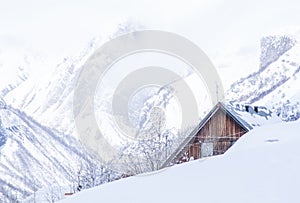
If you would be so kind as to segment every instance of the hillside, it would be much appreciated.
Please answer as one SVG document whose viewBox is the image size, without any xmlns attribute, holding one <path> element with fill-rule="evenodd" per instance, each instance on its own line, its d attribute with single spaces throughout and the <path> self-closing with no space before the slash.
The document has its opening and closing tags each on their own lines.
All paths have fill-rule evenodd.
<svg viewBox="0 0 300 203">
<path fill-rule="evenodd" d="M 24 198 L 37 191 L 38 189 L 51 186 L 68 186 L 68 190 L 74 190 L 78 184 L 78 173 L 81 172 L 81 176 L 87 178 L 89 174 L 86 174 L 93 166 L 94 174 L 98 174 L 97 170 L 104 167 L 97 164 L 82 146 L 78 140 L 71 135 L 59 133 L 55 130 L 42 125 L 23 112 L 7 105 L 2 101 L 0 104 L 0 202 L 13 202 Z M 93 182 L 99 184 L 98 179 Z M 108 180 L 99 180 L 104 182 Z M 100 179 L 104 176 L 99 176 Z"/>
<path fill-rule="evenodd" d="M 136 176 L 124 179 L 87 190 L 65 199 L 61 203 L 98 202 L 114 203 L 127 202 L 147 203 L 160 202 L 215 202 L 217 203 L 222 202 L 269 203 L 284 202 L 295 203 L 300 201 L 298 190 L 300 186 L 300 174 L 299 176 L 300 164 L 299 160 L 300 152 L 298 149 L 300 122 L 292 122 L 266 126 L 258 128 L 246 134 L 228 151 L 223 155 L 194 161 L 168 168 L 155 172 Z"/>
<path fill-rule="evenodd" d="M 246 77 L 239 79 L 237 82 L 233 83 L 227 93 L 227 100 L 259 105 L 263 105 L 268 107 L 277 113 L 284 120 L 297 120 L 300 116 L 300 106 L 299 101 L 300 91 L 299 87 L 300 71 L 300 49 L 299 36 L 292 37 L 284 36 L 271 36 L 262 38 L 261 47 L 260 67 L 258 71 L 252 73 Z"/>
<path fill-rule="evenodd" d="M 62 185 L 69 185 L 72 174 L 76 173 L 77 159 L 83 159 L 88 164 L 91 160 L 75 137 L 72 111 L 73 93 L 73 87 L 85 61 L 100 45 L 100 41 L 92 40 L 78 55 L 65 57 L 56 67 L 53 73 L 40 78 L 33 77 L 28 69 L 35 64 L 41 64 L 29 57 L 16 64 L 17 75 L 15 80 L 9 80 L 1 84 L 0 117 L 0 149 L 1 169 L 0 180 L 4 186 L 0 188 L 0 195 L 10 198 L 14 196 L 22 198 L 33 193 L 36 186 L 46 187 L 53 184 Z M 260 105 L 265 105 L 277 112 L 285 120 L 295 120 L 300 116 L 299 93 L 300 62 L 299 57 L 300 45 L 298 41 L 293 38 L 277 36 L 279 37 L 267 37 L 262 40 L 262 47 L 261 62 L 259 70 L 233 84 L 225 99 L 246 103 L 252 103 Z M 156 95 L 142 94 L 134 100 L 131 111 L 142 117 L 147 114 L 146 110 L 154 106 L 167 106 L 170 93 L 162 91 Z M 41 163 L 51 168 L 46 170 L 41 167 Z M 117 34 L 121 34 L 128 31 L 126 27 Z M 28 177 L 32 177 L 37 180 L 33 182 L 28 181 Z M 109 98 L 105 97 L 105 101 L 109 102 Z M 13 190 L 13 194 L 6 192 Z M 3 67 L 8 65 L 2 62 Z M 144 125 L 141 121 L 138 125 Z M 110 112 L 105 112 L 108 116 Z"/>
</svg>

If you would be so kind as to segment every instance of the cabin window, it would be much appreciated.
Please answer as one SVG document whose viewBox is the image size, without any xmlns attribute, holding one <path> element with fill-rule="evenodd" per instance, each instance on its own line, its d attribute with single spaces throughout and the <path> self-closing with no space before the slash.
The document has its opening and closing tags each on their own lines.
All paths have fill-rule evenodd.
<svg viewBox="0 0 300 203">
<path fill-rule="evenodd" d="M 203 142 L 205 143 L 201 143 L 201 157 L 204 157 L 213 156 L 213 152 L 214 148 L 213 146 L 213 142 Z"/>
</svg>

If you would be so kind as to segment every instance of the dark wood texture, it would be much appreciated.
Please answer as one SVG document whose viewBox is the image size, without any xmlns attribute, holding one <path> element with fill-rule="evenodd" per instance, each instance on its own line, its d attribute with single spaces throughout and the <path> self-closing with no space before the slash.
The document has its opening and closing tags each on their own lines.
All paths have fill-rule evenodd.
<svg viewBox="0 0 300 203">
<path fill-rule="evenodd" d="M 194 159 L 198 159 L 203 157 L 201 150 L 202 143 L 210 143 L 210 145 L 213 145 L 213 151 L 211 155 L 217 155 L 225 153 L 241 136 L 248 131 L 240 125 L 233 119 L 227 114 L 225 110 L 219 107 L 216 112 L 212 116 L 198 132 L 188 145 L 184 149 L 183 151 L 177 159 L 177 163 L 185 162 Z"/>
</svg>

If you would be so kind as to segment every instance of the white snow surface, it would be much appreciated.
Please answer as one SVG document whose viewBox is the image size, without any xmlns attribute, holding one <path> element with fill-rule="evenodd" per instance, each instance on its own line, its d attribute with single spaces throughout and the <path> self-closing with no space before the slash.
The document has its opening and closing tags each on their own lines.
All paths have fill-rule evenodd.
<svg viewBox="0 0 300 203">
<path fill-rule="evenodd" d="M 280 114 L 281 119 L 286 120 L 293 120 L 287 117 L 294 117 L 299 118 L 300 114 L 300 91 L 299 87 L 300 81 L 300 59 L 299 55 L 300 51 L 300 34 L 295 34 L 293 38 L 295 38 L 296 42 L 294 46 L 284 53 L 280 55 L 278 59 L 269 64 L 265 69 L 255 72 L 233 84 L 227 93 L 226 98 L 229 101 L 237 101 L 240 103 L 250 103 L 254 105 L 258 105 L 265 106 L 277 113 Z M 275 41 L 273 45 L 273 46 L 277 46 Z"/>
<path fill-rule="evenodd" d="M 234 103 L 230 102 L 230 103 L 225 104 L 228 111 L 232 114 L 246 127 L 250 130 L 256 127 L 267 125 L 275 123 L 278 123 L 282 121 L 276 114 L 265 107 L 264 106 L 243 105 L 242 105 L 238 103 Z M 257 108 L 257 112 L 255 112 L 254 108 Z M 248 107 L 248 110 L 246 110 L 246 106 Z"/>
<path fill-rule="evenodd" d="M 76 194 L 61 201 L 63 203 L 92 202 L 121 203 L 120 202 L 140 203 L 167 202 L 211 202 L 251 203 L 286 202 L 293 203 L 300 202 L 299 190 L 300 186 L 300 152 L 298 144 L 300 141 L 299 130 L 300 132 L 300 121 L 295 122 L 274 124 L 258 127 L 246 134 L 232 147 L 223 155 L 197 160 L 167 168 L 160 171 L 140 175 L 124 179 L 87 190 Z"/>
</svg>

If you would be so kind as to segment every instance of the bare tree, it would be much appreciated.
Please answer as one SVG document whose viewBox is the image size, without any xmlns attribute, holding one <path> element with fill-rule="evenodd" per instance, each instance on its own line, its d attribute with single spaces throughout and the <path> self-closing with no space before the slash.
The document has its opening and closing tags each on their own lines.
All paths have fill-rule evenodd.
<svg viewBox="0 0 300 203">
<path fill-rule="evenodd" d="M 48 201 L 49 203 L 53 203 L 63 198 L 62 191 L 61 192 L 61 188 L 60 186 L 54 187 L 56 186 L 51 186 L 47 192 L 45 192 L 44 196 L 47 202 Z"/>
<path fill-rule="evenodd" d="M 134 143 L 129 143 L 123 147 L 121 156 L 127 157 L 123 160 L 126 160 L 124 164 L 125 164 L 129 174 L 137 174 L 152 171 L 158 170 L 167 158 L 172 151 L 173 142 L 174 136 L 175 138 L 175 133 L 170 130 L 166 130 L 162 133 L 160 133 L 156 136 L 146 139 L 141 139 Z"/>
<path fill-rule="evenodd" d="M 84 162 L 80 160 L 78 160 L 78 162 L 77 166 L 70 175 L 70 180 L 72 184 L 71 186 L 73 194 L 74 193 L 79 192 L 84 189 L 86 189 L 100 185 L 104 183 L 110 182 L 116 179 L 119 175 L 115 172 L 111 170 L 106 166 L 96 161 Z"/>
</svg>

